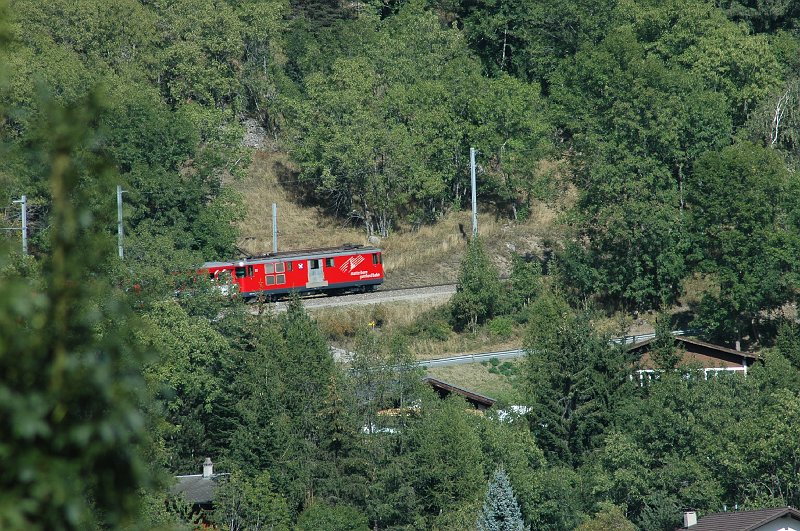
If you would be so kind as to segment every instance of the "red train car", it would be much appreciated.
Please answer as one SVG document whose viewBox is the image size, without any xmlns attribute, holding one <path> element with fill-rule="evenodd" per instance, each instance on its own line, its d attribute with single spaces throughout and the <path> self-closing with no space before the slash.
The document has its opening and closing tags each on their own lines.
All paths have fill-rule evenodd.
<svg viewBox="0 0 800 531">
<path fill-rule="evenodd" d="M 381 249 L 353 244 L 341 247 L 280 252 L 233 262 L 207 262 L 201 267 L 225 292 L 233 286 L 243 298 L 253 298 L 258 296 L 275 297 L 291 293 L 319 292 L 336 293 L 351 291 L 372 291 L 384 281 Z"/>
</svg>

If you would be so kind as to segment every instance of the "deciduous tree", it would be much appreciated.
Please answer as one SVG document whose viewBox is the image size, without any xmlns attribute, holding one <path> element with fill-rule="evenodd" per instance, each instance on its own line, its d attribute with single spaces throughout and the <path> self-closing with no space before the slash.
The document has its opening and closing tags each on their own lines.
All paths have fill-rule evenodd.
<svg viewBox="0 0 800 531">
<path fill-rule="evenodd" d="M 5 427 L 0 434 L 0 452 L 4 457 L 4 471 L 0 480 L 4 494 L 0 507 L 0 528 L 86 529 L 94 525 L 117 527 L 130 522 L 139 503 L 139 490 L 151 479 L 142 453 L 147 442 L 145 417 L 139 407 L 148 403 L 141 371 L 142 351 L 133 333 L 136 328 L 124 295 L 110 287 L 103 276 L 104 264 L 113 257 L 113 247 L 102 231 L 103 213 L 91 210 L 91 198 L 99 188 L 112 184 L 116 174 L 98 146 L 97 119 L 102 102 L 96 95 L 67 107 L 54 102 L 39 103 L 47 110 L 40 128 L 42 142 L 27 146 L 44 160 L 52 197 L 54 229 L 40 289 L 19 278 L 0 278 L 0 417 Z M 5 12 L 0 8 L 0 23 L 5 19 Z"/>
</svg>

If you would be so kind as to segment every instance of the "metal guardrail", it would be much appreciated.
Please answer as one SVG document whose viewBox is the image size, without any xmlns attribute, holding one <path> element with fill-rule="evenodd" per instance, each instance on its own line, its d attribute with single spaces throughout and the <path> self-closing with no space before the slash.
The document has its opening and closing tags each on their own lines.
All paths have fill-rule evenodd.
<svg viewBox="0 0 800 531">
<path fill-rule="evenodd" d="M 521 357 L 525 355 L 525 349 L 513 349 L 511 350 L 461 355 L 444 358 L 438 358 L 430 360 L 423 360 L 416 362 L 416 365 L 425 368 L 464 364 L 471 363 L 476 363 L 484 361 L 488 361 L 493 358 L 502 359 L 509 359 Z"/>
<path fill-rule="evenodd" d="M 416 365 L 423 368 L 429 368 L 489 361 L 493 358 L 499 359 L 497 360 L 518 358 L 524 356 L 527 351 L 524 349 L 514 349 L 502 351 L 468 354 L 418 361 Z M 612 343 L 624 345 L 634 344 L 653 339 L 657 335 L 654 333 L 648 333 L 620 337 L 611 339 Z M 698 333 L 697 330 L 689 329 L 687 330 L 678 330 L 671 332 L 675 336 L 690 335 Z"/>
</svg>

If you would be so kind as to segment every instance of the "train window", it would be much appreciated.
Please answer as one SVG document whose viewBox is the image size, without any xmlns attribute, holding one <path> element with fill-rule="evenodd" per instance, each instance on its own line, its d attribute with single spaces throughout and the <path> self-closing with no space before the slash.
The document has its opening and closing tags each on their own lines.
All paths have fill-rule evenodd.
<svg viewBox="0 0 800 531">
<path fill-rule="evenodd" d="M 246 271 L 245 267 L 236 267 L 235 269 L 235 273 L 237 278 L 242 278 L 246 276 Z"/>
<path fill-rule="evenodd" d="M 247 266 L 247 276 L 250 277 L 254 276 L 254 270 L 253 266 Z"/>
<path fill-rule="evenodd" d="M 277 277 L 277 284 L 284 284 L 285 282 L 285 275 L 283 274 L 278 274 Z"/>
<path fill-rule="evenodd" d="M 330 257 L 332 258 L 327 258 L 325 259 L 326 265 L 326 267 L 334 267 L 334 258 Z"/>
<path fill-rule="evenodd" d="M 275 264 L 273 263 L 269 263 L 265 264 L 265 272 L 266 274 L 270 274 L 275 272 Z"/>
<path fill-rule="evenodd" d="M 275 284 L 275 277 L 273 276 L 268 276 L 267 275 L 266 280 L 267 285 L 271 285 Z"/>
<path fill-rule="evenodd" d="M 293 266 L 292 262 L 287 262 L 286 264 L 287 268 L 287 271 L 290 272 L 293 270 Z"/>
<path fill-rule="evenodd" d="M 372 256 L 372 260 L 373 264 L 381 264 L 382 262 L 382 258 L 380 253 L 374 253 Z"/>
<path fill-rule="evenodd" d="M 276 264 L 275 265 L 275 272 L 278 273 L 284 273 L 284 264 L 282 263 L 278 263 Z"/>
<path fill-rule="evenodd" d="M 321 260 L 311 260 L 309 261 L 310 265 L 309 264 L 310 269 L 320 269 L 321 265 Z"/>
</svg>

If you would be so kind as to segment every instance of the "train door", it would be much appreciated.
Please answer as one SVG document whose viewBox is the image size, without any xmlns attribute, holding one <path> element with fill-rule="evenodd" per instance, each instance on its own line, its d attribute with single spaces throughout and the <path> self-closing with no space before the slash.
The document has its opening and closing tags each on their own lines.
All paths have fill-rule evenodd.
<svg viewBox="0 0 800 531">
<path fill-rule="evenodd" d="M 307 287 L 314 287 L 325 286 L 328 284 L 325 280 L 324 276 L 323 259 L 312 259 L 307 261 L 308 267 L 308 280 Z"/>
</svg>

